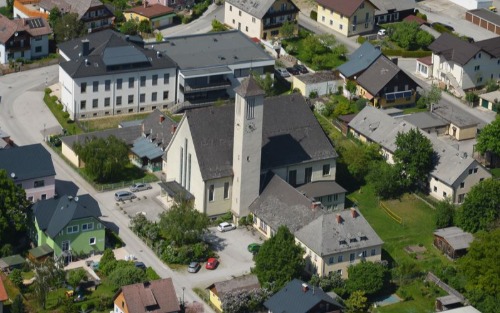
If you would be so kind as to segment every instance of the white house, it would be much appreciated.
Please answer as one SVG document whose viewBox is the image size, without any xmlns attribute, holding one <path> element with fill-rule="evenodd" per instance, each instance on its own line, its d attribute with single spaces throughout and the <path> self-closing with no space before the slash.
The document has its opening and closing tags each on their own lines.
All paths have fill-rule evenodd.
<svg viewBox="0 0 500 313">
<path fill-rule="evenodd" d="M 44 57 L 49 54 L 49 42 L 48 37 L 52 32 L 47 20 L 40 18 L 19 18 L 11 20 L 0 14 L 0 64 L 5 64 L 12 60 L 21 59 L 30 60 Z"/>
</svg>

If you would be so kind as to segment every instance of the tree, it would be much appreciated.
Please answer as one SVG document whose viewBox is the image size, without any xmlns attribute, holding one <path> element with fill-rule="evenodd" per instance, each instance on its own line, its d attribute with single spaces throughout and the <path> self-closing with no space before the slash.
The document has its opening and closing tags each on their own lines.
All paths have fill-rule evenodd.
<svg viewBox="0 0 500 313">
<path fill-rule="evenodd" d="M 500 180 L 487 179 L 478 183 L 477 185 L 473 186 L 465 198 L 463 203 L 458 210 L 456 216 L 456 224 L 464 230 L 470 232 L 476 232 L 480 230 L 488 230 L 492 228 L 495 223 L 500 219 Z"/>
<path fill-rule="evenodd" d="M 493 122 L 485 126 L 478 135 L 477 142 L 475 149 L 481 153 L 490 152 L 495 154 L 500 155 L 500 117 L 497 117 Z"/>
<path fill-rule="evenodd" d="M 491 79 L 487 81 L 486 88 L 486 92 L 492 92 L 498 90 L 500 87 L 496 81 L 496 80 Z"/>
<path fill-rule="evenodd" d="M 405 186 L 410 188 L 425 189 L 427 185 L 427 179 L 430 172 L 434 167 L 434 163 L 433 159 L 434 153 L 432 145 L 429 139 L 424 136 L 419 130 L 413 128 L 405 133 L 398 132 L 396 139 L 396 148 L 394 154 L 394 158 L 396 166 L 403 178 L 403 182 Z"/>
<path fill-rule="evenodd" d="M 162 42 L 164 38 L 162 33 L 159 31 L 158 31 L 155 36 L 156 43 L 157 42 Z"/>
<path fill-rule="evenodd" d="M 478 97 L 474 92 L 470 91 L 471 92 L 467 92 L 465 96 L 466 101 L 472 106 L 475 101 L 477 101 Z"/>
<path fill-rule="evenodd" d="M 252 71 L 251 73 L 253 77 L 262 90 L 265 92 L 266 96 L 270 96 L 274 93 L 273 92 L 274 81 L 269 72 L 266 72 L 265 77 L 263 78 L 258 74 L 257 73 Z"/>
<path fill-rule="evenodd" d="M 116 258 L 115 258 L 113 250 L 109 248 L 106 248 L 100 260 L 99 265 L 99 271 L 101 271 L 104 275 L 108 275 L 116 268 L 117 262 Z"/>
<path fill-rule="evenodd" d="M 416 33 L 416 42 L 419 47 L 426 47 L 431 44 L 434 40 L 434 37 L 426 31 L 420 30 Z"/>
<path fill-rule="evenodd" d="M 315 56 L 317 56 L 325 54 L 329 49 L 322 44 L 319 38 L 315 35 L 310 34 L 303 41 L 302 61 L 306 63 L 311 62 Z"/>
<path fill-rule="evenodd" d="M 417 41 L 416 38 L 419 31 L 419 27 L 418 23 L 414 22 L 409 23 L 407 22 L 403 22 L 401 23 L 395 23 L 388 26 L 388 32 L 390 39 L 398 44 L 402 48 L 406 50 L 411 50 L 417 48 L 415 45 Z"/>
<path fill-rule="evenodd" d="M 262 306 L 264 301 L 266 300 L 272 295 L 269 290 L 261 288 L 255 288 L 250 290 L 240 290 L 225 292 L 221 297 L 222 308 L 223 312 L 230 313 L 260 312 L 263 308 Z"/>
<path fill-rule="evenodd" d="M 21 270 L 17 269 L 15 269 L 9 274 L 9 278 L 16 287 L 20 290 L 22 290 L 23 284 L 23 279 Z"/>
<path fill-rule="evenodd" d="M 22 294 L 17 294 L 11 306 L 10 311 L 12 313 L 25 313 L 25 309 L 22 296 L 20 295 Z"/>
<path fill-rule="evenodd" d="M 0 169 L 0 246 L 8 247 L 7 244 L 10 240 L 14 240 L 16 231 L 17 232 L 26 230 L 29 202 L 26 198 L 26 195 L 24 189 L 14 183 L 5 170 Z"/>
<path fill-rule="evenodd" d="M 458 260 L 458 270 L 465 275 L 467 281 L 465 287 L 467 297 L 474 306 L 483 313 L 489 313 L 498 312 L 498 307 L 500 284 L 500 266 L 495 266 L 500 258 L 500 230 L 498 228 L 490 232 L 480 232 L 475 235 L 475 239 L 470 245 L 468 252 L 465 256 Z"/>
<path fill-rule="evenodd" d="M 281 37 L 285 39 L 294 37 L 296 27 L 294 22 L 289 21 L 285 21 L 279 29 L 280 38 Z"/>
<path fill-rule="evenodd" d="M 114 136 L 110 136 L 106 138 L 98 138 L 94 137 L 81 144 L 77 142 L 73 145 L 74 150 L 85 163 L 85 171 L 92 179 L 98 182 L 107 182 L 112 181 L 118 177 L 123 171 L 127 164 L 129 164 L 128 153 L 129 150 L 127 144 Z"/>
<path fill-rule="evenodd" d="M 360 290 L 353 292 L 346 301 L 345 303 L 347 308 L 347 312 L 350 313 L 357 313 L 366 312 L 367 306 L 367 299 L 365 296 L 365 292 Z"/>
<path fill-rule="evenodd" d="M 69 272 L 67 280 L 68 284 L 72 287 L 73 287 L 73 290 L 76 290 L 82 280 L 83 280 L 87 277 L 86 275 L 86 271 L 82 268 L 78 268 L 80 269 L 76 269 Z"/>
<path fill-rule="evenodd" d="M 281 289 L 286 283 L 295 278 L 299 278 L 304 269 L 305 263 L 303 256 L 304 252 L 302 248 L 295 243 L 295 237 L 286 226 L 280 226 L 275 235 L 268 240 L 264 242 L 255 258 L 255 266 L 252 270 L 257 276 L 261 285 L 265 288 L 269 288 L 273 293 Z"/>
<path fill-rule="evenodd" d="M 346 289 L 351 293 L 358 291 L 364 291 L 366 294 L 371 295 L 375 294 L 381 290 L 384 286 L 387 281 L 387 269 L 381 264 L 372 262 L 362 261 L 362 262 L 348 267 L 348 279 L 346 283 Z"/>
<path fill-rule="evenodd" d="M 202 234 L 206 232 L 209 224 L 209 220 L 206 214 L 200 212 L 194 209 L 192 202 L 188 202 L 184 200 L 177 200 L 169 210 L 161 214 L 159 223 L 161 231 L 161 234 L 167 242 L 171 242 L 176 246 L 180 246 L 198 243 L 201 242 Z"/>
<path fill-rule="evenodd" d="M 357 86 L 356 82 L 352 80 L 348 80 L 346 83 L 345 88 L 349 93 L 349 100 L 351 100 L 353 96 L 354 95 L 355 95 L 357 90 Z"/>
<path fill-rule="evenodd" d="M 401 178 L 399 170 L 394 166 L 391 165 L 384 161 L 372 162 L 371 167 L 366 179 L 369 184 L 373 186 L 375 192 L 381 199 L 385 199 L 396 198 L 400 196 L 404 189 L 401 182 Z"/>
<path fill-rule="evenodd" d="M 336 104 L 333 113 L 333 118 L 335 118 L 341 115 L 345 115 L 353 113 L 353 111 L 349 103 L 347 102 L 340 102 Z"/>
<path fill-rule="evenodd" d="M 442 90 L 436 84 L 432 84 L 430 90 L 427 92 L 426 97 L 429 105 L 435 104 L 439 103 L 439 102 L 441 99 Z"/>
<path fill-rule="evenodd" d="M 54 28 L 54 33 L 56 40 L 58 43 L 67 41 L 72 39 L 77 38 L 85 34 L 85 27 L 83 22 L 79 18 L 78 14 L 74 13 L 66 13 L 60 18 L 56 21 Z"/>
<path fill-rule="evenodd" d="M 122 261 L 130 264 L 128 265 L 120 266 L 115 269 L 108 277 L 110 283 L 117 289 L 122 286 L 143 282 L 145 282 L 147 279 L 145 271 L 136 267 L 131 263 L 126 261 Z"/>
<path fill-rule="evenodd" d="M 62 16 L 62 15 L 58 7 L 56 6 L 54 6 L 50 11 L 48 19 L 49 25 L 53 28 L 55 28 L 56 25 L 59 20 Z"/>
<path fill-rule="evenodd" d="M 335 36 L 331 34 L 327 33 L 324 33 L 316 35 L 322 45 L 331 50 L 335 48 L 337 44 L 337 40 Z"/>
<path fill-rule="evenodd" d="M 379 152 L 380 148 L 377 144 L 371 143 L 360 145 L 354 145 L 347 141 L 347 144 L 343 144 L 339 145 L 343 161 L 347 164 L 348 171 L 352 174 L 352 176 L 358 179 L 363 180 L 370 170 L 372 163 L 376 161 L 383 160 Z"/>
<path fill-rule="evenodd" d="M 135 20 L 131 19 L 126 21 L 121 25 L 120 30 L 123 34 L 132 35 L 136 35 L 138 31 L 138 24 Z"/>
<path fill-rule="evenodd" d="M 152 28 L 151 24 L 148 20 L 144 19 L 140 21 L 137 27 L 137 30 L 141 33 L 145 33 L 149 34 L 152 32 Z"/>
<path fill-rule="evenodd" d="M 319 287 L 326 292 L 334 290 L 338 290 L 345 287 L 345 283 L 341 276 L 339 272 L 334 272 L 328 275 L 329 276 L 320 277 L 316 274 L 313 275 L 309 283 L 312 285 Z"/>
<path fill-rule="evenodd" d="M 33 290 L 37 303 L 45 310 L 46 299 L 50 289 L 59 285 L 64 281 L 65 277 L 64 267 L 62 263 L 63 259 L 61 257 L 57 262 L 52 258 L 47 258 L 42 262 L 36 262 L 32 263 L 32 265 L 35 275 L 34 274 L 35 279 L 33 283 Z"/>
<path fill-rule="evenodd" d="M 454 225 L 454 216 L 456 208 L 454 204 L 449 200 L 451 199 L 444 199 L 446 200 L 439 201 L 436 206 L 436 228 L 444 228 L 449 227 Z"/>
</svg>

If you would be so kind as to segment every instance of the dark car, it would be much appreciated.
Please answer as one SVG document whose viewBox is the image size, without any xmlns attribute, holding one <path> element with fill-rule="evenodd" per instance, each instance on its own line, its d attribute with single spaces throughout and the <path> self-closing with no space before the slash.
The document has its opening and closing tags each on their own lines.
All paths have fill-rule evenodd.
<svg viewBox="0 0 500 313">
<path fill-rule="evenodd" d="M 135 267 L 143 270 L 146 270 L 146 265 L 142 262 L 135 262 Z"/>
<path fill-rule="evenodd" d="M 294 67 L 290 67 L 285 69 L 292 75 L 299 75 L 300 73 L 300 71 Z"/>
<path fill-rule="evenodd" d="M 433 28 L 440 32 L 442 32 L 441 30 L 445 29 L 449 32 L 454 32 L 455 30 L 452 26 L 444 24 L 439 22 L 434 22 L 436 23 L 432 23 L 431 26 Z"/>
<path fill-rule="evenodd" d="M 301 74 L 305 74 L 309 72 L 307 68 L 303 65 L 298 64 L 293 67 L 298 70 Z"/>
</svg>

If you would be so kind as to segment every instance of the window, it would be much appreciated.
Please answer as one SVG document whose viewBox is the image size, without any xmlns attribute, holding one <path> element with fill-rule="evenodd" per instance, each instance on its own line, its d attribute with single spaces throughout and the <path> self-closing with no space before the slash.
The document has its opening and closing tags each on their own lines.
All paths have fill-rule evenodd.
<svg viewBox="0 0 500 313">
<path fill-rule="evenodd" d="M 158 84 L 158 75 L 153 75 L 152 78 L 152 85 L 155 86 Z"/>
<path fill-rule="evenodd" d="M 371 249 L 371 256 L 375 256 L 376 254 L 376 249 Z"/>
<path fill-rule="evenodd" d="M 249 98 L 247 102 L 247 107 L 246 118 L 249 119 L 253 119 L 254 117 L 255 99 L 253 98 Z"/>
<path fill-rule="evenodd" d="M 141 76 L 140 79 L 140 86 L 142 87 L 146 86 L 146 76 Z M 129 83 L 130 85 L 130 82 Z"/>
<path fill-rule="evenodd" d="M 343 25 L 341 24 L 339 24 L 339 29 L 342 30 L 343 29 Z"/>
<path fill-rule="evenodd" d="M 213 184 L 209 186 L 209 201 L 214 201 L 214 186 Z"/>
<path fill-rule="evenodd" d="M 323 176 L 329 176 L 330 174 L 330 164 L 324 164 L 323 167 Z"/>
<path fill-rule="evenodd" d="M 121 96 L 117 96 L 116 99 L 116 105 L 121 105 L 122 103 L 122 97 Z"/>
<path fill-rule="evenodd" d="M 261 220 L 260 219 L 260 223 L 259 228 L 265 232 L 266 234 L 267 232 L 267 226 L 265 222 Z"/>
<path fill-rule="evenodd" d="M 107 96 L 104 100 L 104 105 L 105 107 L 109 107 L 110 105 L 110 98 L 108 97 Z"/>
<path fill-rule="evenodd" d="M 122 88 L 122 81 L 124 80 L 120 79 L 117 79 L 117 84 L 116 82 L 117 86 L 117 90 L 121 90 Z"/>
<path fill-rule="evenodd" d="M 85 110 L 86 108 L 86 100 L 81 100 L 80 103 L 80 108 L 81 110 Z"/>
<path fill-rule="evenodd" d="M 134 95 L 129 95 L 128 98 L 128 104 L 132 104 L 134 101 Z"/>
<path fill-rule="evenodd" d="M 458 203 L 462 203 L 464 202 L 465 194 L 459 194 L 458 197 Z"/>
<path fill-rule="evenodd" d="M 333 26 L 333 20 L 330 20 L 330 26 Z"/>
<path fill-rule="evenodd" d="M 484 181 L 484 178 L 480 178 L 479 182 L 480 180 L 480 182 Z"/>
<path fill-rule="evenodd" d="M 481 56 L 481 53 L 478 53 L 478 57 L 480 60 Z"/>
<path fill-rule="evenodd" d="M 230 4 L 229 9 L 229 11 L 232 11 L 232 6 Z"/>
<path fill-rule="evenodd" d="M 334 262 L 334 257 L 330 257 L 329 260 L 329 264 L 333 264 Z"/>
<path fill-rule="evenodd" d="M 165 75 L 164 73 L 164 83 L 165 85 L 169 83 L 170 74 L 166 73 Z"/>
<path fill-rule="evenodd" d="M 239 16 L 242 16 L 241 11 L 240 9 L 239 14 Z"/>
<path fill-rule="evenodd" d="M 473 172 L 473 169 L 469 169 L 468 173 L 469 173 L 470 176 Z"/>
<path fill-rule="evenodd" d="M 312 178 L 312 167 L 309 167 L 305 169 L 305 174 L 304 183 L 307 183 L 311 182 Z"/>
<path fill-rule="evenodd" d="M 350 263 L 353 263 L 355 260 L 355 253 L 351 253 L 349 259 Z"/>
<path fill-rule="evenodd" d="M 95 245 L 96 243 L 96 238 L 95 237 L 91 237 L 89 240 L 89 245 Z"/>
<path fill-rule="evenodd" d="M 82 231 L 86 231 L 93 230 L 94 228 L 94 223 L 90 222 L 92 223 L 86 223 L 82 224 Z"/>
<path fill-rule="evenodd" d="M 443 197 L 447 197 L 447 193 L 443 191 Z"/>
<path fill-rule="evenodd" d="M 42 194 L 41 196 L 41 200 L 46 200 L 47 199 L 47 195 L 46 194 Z"/>
<path fill-rule="evenodd" d="M 478 77 L 477 79 L 477 83 L 481 83 L 483 79 L 482 77 Z"/>
<path fill-rule="evenodd" d="M 42 47 L 41 46 L 37 46 L 35 49 L 35 52 L 38 53 L 42 52 Z"/>
<path fill-rule="evenodd" d="M 68 226 L 67 229 L 67 234 L 71 234 L 76 233 L 80 230 L 79 229 L 78 225 L 74 225 L 72 226 Z"/>
<path fill-rule="evenodd" d="M 255 23 L 256 21 L 255 17 L 252 17 L 252 23 Z"/>
<path fill-rule="evenodd" d="M 86 93 L 87 83 L 81 83 L 81 93 Z"/>
<path fill-rule="evenodd" d="M 437 186 L 434 186 L 433 189 L 434 192 L 437 192 Z"/>
<path fill-rule="evenodd" d="M 359 7 L 361 9 L 365 8 L 364 7 L 364 3 L 363 1 Z"/>
<path fill-rule="evenodd" d="M 228 199 L 229 197 L 229 182 L 225 182 L 224 185 L 224 199 Z"/>
<path fill-rule="evenodd" d="M 157 100 L 157 92 L 153 92 L 151 95 L 151 100 L 152 102 L 156 102 Z"/>
<path fill-rule="evenodd" d="M 465 182 L 461 182 L 460 187 L 460 188 L 464 188 L 465 184 Z"/>
<path fill-rule="evenodd" d="M 105 80 L 105 91 L 109 91 L 110 90 L 111 80 Z"/>
<path fill-rule="evenodd" d="M 322 16 L 322 22 L 325 22 L 325 16 Z"/>
<path fill-rule="evenodd" d="M 141 93 L 143 94 L 140 94 L 140 103 L 144 103 L 145 101 L 145 93 Z"/>
<path fill-rule="evenodd" d="M 476 71 L 479 71 L 480 69 L 480 65 L 478 65 L 474 67 L 475 72 Z"/>
<path fill-rule="evenodd" d="M 235 24 L 235 19 L 232 20 L 233 24 Z"/>
<path fill-rule="evenodd" d="M 92 106 L 92 108 L 97 108 L 98 106 L 98 99 L 93 99 Z"/>
<path fill-rule="evenodd" d="M 246 32 L 248 32 L 248 26 L 246 26 L 245 29 Z"/>
<path fill-rule="evenodd" d="M 367 251 L 365 250 L 363 251 L 362 252 L 362 257 L 365 258 L 367 257 Z"/>
<path fill-rule="evenodd" d="M 343 255 L 339 255 L 341 256 L 338 256 L 338 263 L 344 262 L 343 261 Z"/>
<path fill-rule="evenodd" d="M 70 249 L 70 241 L 63 241 L 62 244 L 62 251 L 69 251 Z"/>
<path fill-rule="evenodd" d="M 474 168 L 473 172 L 476 173 L 477 173 L 478 169 L 479 168 Z"/>
<path fill-rule="evenodd" d="M 327 201 L 330 202 L 331 202 L 333 197 L 331 196 L 333 195 L 328 195 L 327 197 Z"/>
<path fill-rule="evenodd" d="M 289 172 L 289 177 L 288 181 L 290 185 L 295 186 L 296 186 L 297 171 L 296 170 L 292 170 L 290 171 Z"/>
<path fill-rule="evenodd" d="M 99 83 L 98 81 L 94 81 L 93 84 L 93 92 L 98 92 L 98 87 Z"/>
<path fill-rule="evenodd" d="M 167 100 L 169 96 L 169 91 L 164 91 L 163 94 L 163 100 Z"/>
<path fill-rule="evenodd" d="M 128 80 L 128 86 L 129 88 L 133 88 L 134 86 L 134 81 L 135 81 L 133 77 L 130 77 Z"/>
</svg>

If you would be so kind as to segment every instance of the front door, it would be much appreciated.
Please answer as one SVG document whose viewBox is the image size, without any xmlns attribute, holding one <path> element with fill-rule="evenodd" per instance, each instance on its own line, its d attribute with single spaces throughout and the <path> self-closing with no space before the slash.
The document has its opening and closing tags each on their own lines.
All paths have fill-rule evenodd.
<svg viewBox="0 0 500 313">
<path fill-rule="evenodd" d="M 62 249 L 63 253 L 65 251 L 69 251 L 70 245 L 70 241 L 63 241 L 62 244 Z"/>
<path fill-rule="evenodd" d="M 488 101 L 484 99 L 482 99 L 482 107 L 487 108 L 488 108 Z"/>
<path fill-rule="evenodd" d="M 238 30 L 241 30 L 241 24 L 242 23 L 238 22 Z"/>
</svg>

